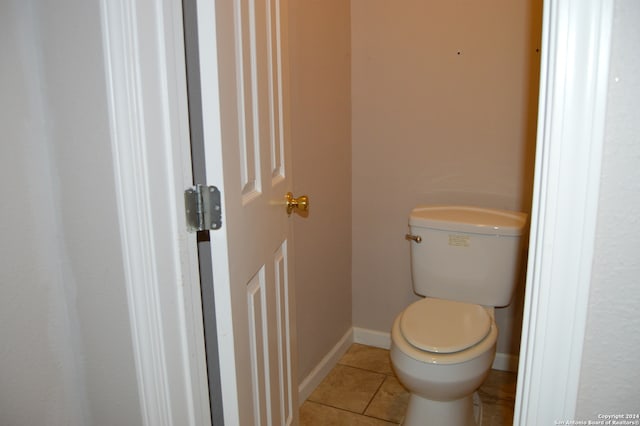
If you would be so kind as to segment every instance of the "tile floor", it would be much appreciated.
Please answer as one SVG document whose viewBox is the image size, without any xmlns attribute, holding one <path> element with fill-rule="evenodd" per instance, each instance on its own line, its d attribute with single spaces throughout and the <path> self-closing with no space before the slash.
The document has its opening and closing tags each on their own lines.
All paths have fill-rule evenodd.
<svg viewBox="0 0 640 426">
<path fill-rule="evenodd" d="M 300 426 L 380 426 L 401 424 L 408 401 L 409 396 L 406 390 L 397 380 L 390 365 L 389 351 L 354 343 L 334 368 L 303 404 L 300 410 Z M 483 404 L 483 426 L 499 426 L 512 424 L 516 382 L 516 374 L 502 371 L 492 370 L 488 378 L 479 391 Z"/>
</svg>

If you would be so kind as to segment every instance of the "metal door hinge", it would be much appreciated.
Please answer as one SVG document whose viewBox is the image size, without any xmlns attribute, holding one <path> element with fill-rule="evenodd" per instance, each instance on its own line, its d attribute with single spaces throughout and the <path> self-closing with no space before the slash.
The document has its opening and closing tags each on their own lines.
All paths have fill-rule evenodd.
<svg viewBox="0 0 640 426">
<path fill-rule="evenodd" d="M 207 186 L 199 184 L 186 190 L 184 194 L 187 226 L 189 232 L 193 232 L 209 230 L 216 230 L 220 228 L 222 224 L 221 217 L 221 202 L 220 191 L 214 186 Z"/>
</svg>

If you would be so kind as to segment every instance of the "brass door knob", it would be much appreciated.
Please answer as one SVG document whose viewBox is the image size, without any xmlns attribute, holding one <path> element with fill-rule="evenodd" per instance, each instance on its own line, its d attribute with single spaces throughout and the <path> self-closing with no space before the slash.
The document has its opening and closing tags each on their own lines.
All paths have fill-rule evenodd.
<svg viewBox="0 0 640 426">
<path fill-rule="evenodd" d="M 292 192 L 288 192 L 285 197 L 286 201 L 286 206 L 287 214 L 290 215 L 295 208 L 301 211 L 307 211 L 309 208 L 309 200 L 308 196 L 304 195 L 294 199 Z"/>
</svg>

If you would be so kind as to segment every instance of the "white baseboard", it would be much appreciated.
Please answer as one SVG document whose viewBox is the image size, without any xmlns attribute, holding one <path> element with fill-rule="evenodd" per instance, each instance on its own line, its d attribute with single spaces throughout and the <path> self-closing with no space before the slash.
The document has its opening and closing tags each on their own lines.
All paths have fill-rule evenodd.
<svg viewBox="0 0 640 426">
<path fill-rule="evenodd" d="M 386 349 L 390 349 L 391 343 L 390 333 L 356 327 L 353 327 L 354 343 L 358 343 L 370 346 Z"/>
<path fill-rule="evenodd" d="M 390 349 L 391 340 L 390 337 L 390 333 L 388 333 L 355 327 L 353 329 L 353 342 L 385 349 Z M 494 361 L 492 365 L 492 369 L 512 372 L 516 372 L 518 367 L 518 356 L 516 355 L 501 353 L 496 353 Z"/>
<path fill-rule="evenodd" d="M 299 386 L 299 404 L 301 405 L 310 395 L 313 391 L 322 381 L 335 366 L 339 360 L 346 352 L 354 341 L 354 329 L 350 328 L 347 332 L 319 363 L 302 381 Z"/>
<path fill-rule="evenodd" d="M 518 367 L 519 357 L 516 355 L 501 353 L 496 353 L 494 361 L 492 365 L 492 369 L 513 372 L 517 372 Z"/>
</svg>

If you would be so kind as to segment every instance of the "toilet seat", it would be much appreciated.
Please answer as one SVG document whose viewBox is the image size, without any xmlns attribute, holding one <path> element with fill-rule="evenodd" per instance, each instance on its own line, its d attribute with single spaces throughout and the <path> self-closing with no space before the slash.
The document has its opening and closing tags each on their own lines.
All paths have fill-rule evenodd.
<svg viewBox="0 0 640 426">
<path fill-rule="evenodd" d="M 401 333 L 407 342 L 418 350 L 439 354 L 450 354 L 463 351 L 483 341 L 489 334 L 491 330 L 492 319 L 484 308 L 479 305 L 440 299 L 425 298 L 409 306 L 401 315 L 399 326 Z"/>
</svg>

